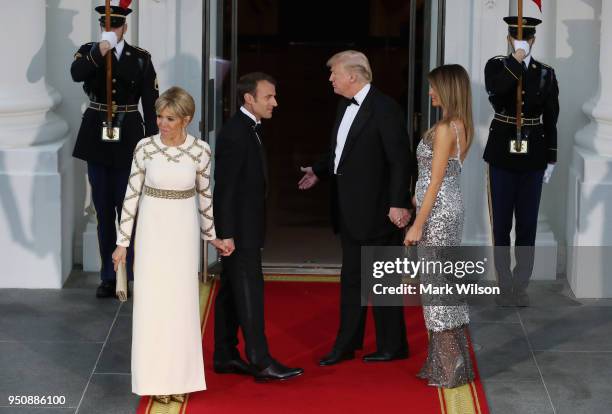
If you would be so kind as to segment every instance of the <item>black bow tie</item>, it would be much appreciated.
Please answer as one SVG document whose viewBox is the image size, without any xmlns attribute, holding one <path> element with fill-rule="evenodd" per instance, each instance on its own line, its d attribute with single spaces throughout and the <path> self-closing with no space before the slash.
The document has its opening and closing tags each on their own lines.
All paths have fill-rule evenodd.
<svg viewBox="0 0 612 414">
<path fill-rule="evenodd" d="M 352 104 L 357 105 L 355 106 L 359 106 L 359 104 L 355 99 L 354 97 L 350 99 L 347 98 L 346 100 L 347 102 L 347 106 L 351 105 Z"/>
</svg>

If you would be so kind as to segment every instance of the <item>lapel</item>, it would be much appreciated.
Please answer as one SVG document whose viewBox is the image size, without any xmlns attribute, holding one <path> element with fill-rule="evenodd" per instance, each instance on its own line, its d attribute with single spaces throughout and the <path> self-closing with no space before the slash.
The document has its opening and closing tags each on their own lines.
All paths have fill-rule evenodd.
<svg viewBox="0 0 612 414">
<path fill-rule="evenodd" d="M 376 92 L 375 88 L 371 84 L 370 90 L 361 104 L 357 114 L 349 130 L 344 148 L 338 166 L 340 167 L 343 161 L 354 146 L 355 143 L 359 137 L 361 132 L 372 114 L 372 103 Z M 335 136 L 337 136 L 337 128 L 336 132 Z"/>
<path fill-rule="evenodd" d="M 255 145 L 257 149 L 257 152 L 261 161 L 262 170 L 264 179 L 265 196 L 267 197 L 268 191 L 268 182 L 269 184 L 268 169 L 267 158 L 263 144 L 263 140 L 260 133 L 259 135 L 255 130 L 254 127 L 256 125 L 254 121 L 248 116 L 239 109 L 238 111 L 238 115 L 241 121 L 246 127 L 248 131 L 247 135 L 247 139 L 252 142 L 246 144 L 249 145 Z"/>
<path fill-rule="evenodd" d="M 239 118 L 244 125 L 248 132 L 246 137 L 249 142 L 248 145 L 254 145 L 258 148 L 258 152 L 260 157 L 265 169 L 266 161 L 264 150 L 263 141 L 260 134 L 257 133 L 254 129 L 255 122 L 251 118 L 245 114 L 239 109 L 238 114 Z"/>
</svg>

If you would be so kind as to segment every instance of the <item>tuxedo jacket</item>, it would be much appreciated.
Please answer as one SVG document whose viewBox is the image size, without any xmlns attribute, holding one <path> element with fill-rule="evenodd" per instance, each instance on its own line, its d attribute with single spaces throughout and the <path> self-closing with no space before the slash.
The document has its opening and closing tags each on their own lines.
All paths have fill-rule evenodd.
<svg viewBox="0 0 612 414">
<path fill-rule="evenodd" d="M 239 109 L 227 122 L 222 129 L 216 142 L 215 157 L 215 170 L 214 174 L 215 182 L 213 201 L 214 220 L 217 237 L 222 239 L 233 238 L 237 248 L 262 248 L 264 243 L 265 223 L 265 199 L 266 187 L 264 150 L 255 132 L 255 122 Z"/>
<path fill-rule="evenodd" d="M 349 130 L 336 174 L 334 174 L 334 161 L 338 130 L 349 101 L 343 98 L 338 106 L 335 124 L 331 134 L 330 150 L 312 167 L 318 177 L 333 177 L 331 184 L 332 198 L 332 222 L 335 232 L 339 232 L 341 228 L 348 232 L 351 237 L 360 241 L 372 240 L 391 233 L 398 230 L 388 219 L 389 207 L 408 208 L 410 204 L 410 164 L 411 158 L 409 140 L 401 108 L 393 99 L 371 86 Z"/>
</svg>

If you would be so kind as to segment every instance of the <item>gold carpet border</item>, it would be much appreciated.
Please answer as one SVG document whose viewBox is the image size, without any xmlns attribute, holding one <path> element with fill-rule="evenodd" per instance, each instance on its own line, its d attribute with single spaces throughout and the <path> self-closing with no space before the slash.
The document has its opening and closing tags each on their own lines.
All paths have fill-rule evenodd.
<svg viewBox="0 0 612 414">
<path fill-rule="evenodd" d="M 317 282 L 336 283 L 340 283 L 340 277 L 336 275 L 265 275 L 264 278 L 265 281 L 269 281 L 276 282 L 280 281 L 285 282 Z"/>
<path fill-rule="evenodd" d="M 478 399 L 478 392 L 475 385 L 473 382 L 453 389 L 437 388 L 441 414 L 481 414 L 480 405 Z M 199 291 L 202 339 L 212 304 L 212 296 L 213 288 L 218 281 L 214 280 L 208 284 L 199 283 Z M 336 283 L 341 279 L 337 276 L 296 275 L 265 275 L 263 280 L 277 282 L 319 282 Z M 189 400 L 189 393 L 185 401 L 182 405 L 174 401 L 167 405 L 158 403 L 154 401 L 150 398 L 145 412 L 148 414 L 185 414 Z"/>
<path fill-rule="evenodd" d="M 201 318 L 201 334 L 203 340 L 204 328 L 206 325 L 212 304 L 212 293 L 214 285 L 217 281 L 213 280 L 210 284 L 199 283 L 199 306 Z M 168 404 L 160 404 L 149 397 L 149 402 L 145 414 L 185 414 L 189 401 L 190 394 L 187 394 L 184 404 L 172 401 Z"/>
<path fill-rule="evenodd" d="M 441 410 L 441 414 L 446 414 L 445 407 L 444 398 L 443 393 L 441 388 L 437 388 L 437 389 L 439 400 Z"/>
<path fill-rule="evenodd" d="M 474 398 L 472 391 L 473 383 L 469 383 L 462 386 L 450 389 L 443 388 L 442 391 L 445 405 L 441 405 L 441 410 L 443 414 L 480 414 L 480 407 L 474 405 Z M 446 412 L 444 412 L 444 406 L 446 407 Z"/>
</svg>

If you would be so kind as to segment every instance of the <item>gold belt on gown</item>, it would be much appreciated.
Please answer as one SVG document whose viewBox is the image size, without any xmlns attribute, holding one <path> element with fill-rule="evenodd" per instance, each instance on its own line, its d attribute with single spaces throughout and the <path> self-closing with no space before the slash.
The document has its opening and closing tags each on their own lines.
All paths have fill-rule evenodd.
<svg viewBox="0 0 612 414">
<path fill-rule="evenodd" d="M 144 194 L 153 197 L 167 199 L 186 199 L 194 196 L 196 192 L 195 187 L 187 190 L 172 190 L 160 189 L 144 185 Z"/>
</svg>

